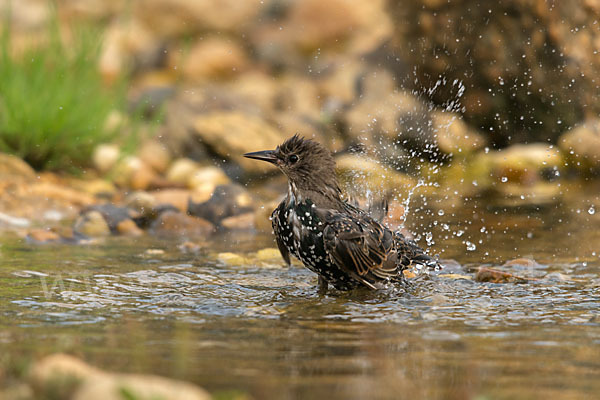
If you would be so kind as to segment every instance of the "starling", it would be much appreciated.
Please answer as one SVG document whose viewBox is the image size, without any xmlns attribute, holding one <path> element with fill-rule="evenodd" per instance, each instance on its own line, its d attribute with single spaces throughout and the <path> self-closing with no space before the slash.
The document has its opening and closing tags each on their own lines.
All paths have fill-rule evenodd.
<svg viewBox="0 0 600 400">
<path fill-rule="evenodd" d="M 335 172 L 335 162 L 330 152 L 317 142 L 294 135 L 275 149 L 244 154 L 245 157 L 269 162 L 275 165 L 288 177 L 288 194 L 271 215 L 272 225 L 278 247 L 285 262 L 290 265 L 290 254 L 296 257 L 309 269 L 318 274 L 320 291 L 326 291 L 329 284 L 339 290 L 348 290 L 363 286 L 373 289 L 382 288 L 387 282 L 402 282 L 404 277 L 402 272 L 413 264 L 436 266 L 438 262 L 429 256 L 414 242 L 406 238 L 400 232 L 393 232 L 364 211 L 344 200 Z"/>
</svg>

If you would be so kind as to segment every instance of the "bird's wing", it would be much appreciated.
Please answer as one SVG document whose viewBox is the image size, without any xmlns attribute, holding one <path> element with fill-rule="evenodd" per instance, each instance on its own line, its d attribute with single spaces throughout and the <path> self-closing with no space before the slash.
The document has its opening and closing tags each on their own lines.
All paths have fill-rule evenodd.
<svg viewBox="0 0 600 400">
<path fill-rule="evenodd" d="M 399 272 L 396 263 L 396 254 L 394 248 L 394 237 L 391 231 L 369 217 L 360 214 L 352 215 L 346 213 L 330 212 L 328 222 L 323 231 L 324 244 L 332 262 L 342 269 L 346 270 L 351 275 L 368 286 L 373 287 L 370 278 L 381 279 L 397 277 Z"/>
<path fill-rule="evenodd" d="M 287 266 L 291 265 L 290 255 L 286 245 L 282 241 L 282 237 L 286 234 L 280 231 L 281 224 L 280 223 L 280 215 L 283 211 L 283 202 L 274 210 L 271 216 L 272 221 L 272 225 L 274 232 L 278 248 Z"/>
</svg>

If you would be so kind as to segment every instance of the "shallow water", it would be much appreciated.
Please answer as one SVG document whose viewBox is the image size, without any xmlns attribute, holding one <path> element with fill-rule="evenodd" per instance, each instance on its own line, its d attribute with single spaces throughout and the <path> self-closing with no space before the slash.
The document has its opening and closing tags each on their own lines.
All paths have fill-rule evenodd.
<svg viewBox="0 0 600 400">
<path fill-rule="evenodd" d="M 583 193 L 576 199 L 535 210 L 503 210 L 475 200 L 456 208 L 440 200 L 416 208 L 408 226 L 416 232 L 431 228 L 434 250 L 445 259 L 455 259 L 443 271 L 419 274 L 409 287 L 376 292 L 360 291 L 317 295 L 315 275 L 300 267 L 282 268 L 279 263 L 231 265 L 217 259 L 216 253 L 233 251 L 243 254 L 274 245 L 270 235 L 237 234 L 217 237 L 203 243 L 199 253 L 184 253 L 176 247 L 185 239 L 170 240 L 113 238 L 101 243 L 82 245 L 33 245 L 7 234 L 0 248 L 0 347 L 12 363 L 59 351 L 74 354 L 97 366 L 114 371 L 154 373 L 195 382 L 213 392 L 233 389 L 249 393 L 256 399 L 327 398 L 333 399 L 396 398 L 463 399 L 532 398 L 573 399 L 597 397 L 600 387 L 600 213 L 587 212 L 597 197 Z M 474 272 L 478 266 L 491 266 L 529 279 L 527 283 L 498 284 L 474 282 Z M 534 259 L 535 263 L 502 266 L 505 261 L 522 257 Z"/>
</svg>

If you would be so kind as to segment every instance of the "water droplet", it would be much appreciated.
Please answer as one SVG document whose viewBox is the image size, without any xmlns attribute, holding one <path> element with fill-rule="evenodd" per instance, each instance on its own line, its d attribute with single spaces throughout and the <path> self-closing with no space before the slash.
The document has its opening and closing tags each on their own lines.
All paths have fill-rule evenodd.
<svg viewBox="0 0 600 400">
<path fill-rule="evenodd" d="M 593 205 L 589 207 L 588 212 L 590 215 L 594 215 L 595 213 L 595 209 Z"/>
<path fill-rule="evenodd" d="M 445 214 L 444 210 L 439 210 L 438 213 L 439 216 L 443 216 Z"/>
<path fill-rule="evenodd" d="M 504 183 L 508 181 L 508 178 L 504 176 L 502 178 L 501 176 L 501 181 Z"/>
<path fill-rule="evenodd" d="M 466 246 L 467 251 L 472 251 L 476 250 L 476 245 L 473 243 L 469 241 L 465 241 L 464 243 Z"/>
</svg>

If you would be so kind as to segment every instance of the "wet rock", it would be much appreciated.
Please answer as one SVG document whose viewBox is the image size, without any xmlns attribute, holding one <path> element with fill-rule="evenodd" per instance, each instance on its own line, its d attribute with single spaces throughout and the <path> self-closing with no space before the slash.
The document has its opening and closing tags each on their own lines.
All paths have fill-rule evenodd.
<svg viewBox="0 0 600 400">
<path fill-rule="evenodd" d="M 510 147 L 495 154 L 495 163 L 493 173 L 496 178 L 502 181 L 513 182 L 523 184 L 530 184 L 542 180 L 551 175 L 551 171 L 556 171 L 563 168 L 564 164 L 564 159 L 558 149 L 554 146 L 541 143 L 521 145 L 515 145 Z"/>
<path fill-rule="evenodd" d="M 436 111 L 432 113 L 433 131 L 435 136 L 437 147 L 446 154 L 452 155 L 456 157 L 466 156 L 475 152 L 483 148 L 486 142 L 485 138 L 480 134 L 469 127 L 458 114 L 447 112 Z"/>
<path fill-rule="evenodd" d="M 600 119 L 594 119 L 586 121 L 582 124 L 565 133 L 559 140 L 559 147 L 570 161 L 570 165 L 586 173 L 591 173 L 596 175 L 600 173 Z"/>
<path fill-rule="evenodd" d="M 480 282 L 503 283 L 526 283 L 529 279 L 517 276 L 509 273 L 494 269 L 485 267 L 479 267 L 475 277 L 475 281 Z"/>
<path fill-rule="evenodd" d="M 147 165 L 153 168 L 157 173 L 165 173 L 171 162 L 171 155 L 165 145 L 155 140 L 151 140 L 144 143 L 141 147 L 138 153 L 139 158 Z"/>
<path fill-rule="evenodd" d="M 181 158 L 174 161 L 166 172 L 166 176 L 169 181 L 173 183 L 188 187 L 188 183 L 197 170 L 201 168 L 200 164 L 190 159 L 186 158 Z"/>
<path fill-rule="evenodd" d="M 59 234 L 53 231 L 46 229 L 34 229 L 29 231 L 26 238 L 27 242 L 40 243 L 47 243 L 58 242 L 62 240 Z"/>
<path fill-rule="evenodd" d="M 210 199 L 202 203 L 194 203 L 191 199 L 188 205 L 188 214 L 206 219 L 216 225 L 220 225 L 222 220 L 226 218 L 251 212 L 253 209 L 253 202 L 248 192 L 242 186 L 233 184 L 227 185 L 219 185 L 214 191 Z"/>
<path fill-rule="evenodd" d="M 77 232 L 86 236 L 91 237 L 101 237 L 110 235 L 111 231 L 106 221 L 101 213 L 97 211 L 90 211 L 80 216 L 76 221 L 73 229 Z"/>
<path fill-rule="evenodd" d="M 198 253 L 202 250 L 202 246 L 201 244 L 189 241 L 187 241 L 183 243 L 177 246 L 177 247 L 181 252 L 186 253 Z"/>
<path fill-rule="evenodd" d="M 92 162 L 94 166 L 99 172 L 104 173 L 108 172 L 110 170 L 115 166 L 121 155 L 119 147 L 117 145 L 109 144 L 101 144 L 94 149 L 92 156 Z"/>
<path fill-rule="evenodd" d="M 151 230 L 158 235 L 175 236 L 209 236 L 214 230 L 213 224 L 206 220 L 198 217 L 193 217 L 180 212 L 172 211 L 167 211 L 161 213 L 151 226 Z"/>
<path fill-rule="evenodd" d="M 175 66 L 181 66 L 181 68 L 184 78 L 193 81 L 201 81 L 219 78 L 228 78 L 235 74 L 239 73 L 248 68 L 248 60 L 244 50 L 239 44 L 230 39 L 225 39 L 217 37 L 203 38 L 193 45 L 187 54 L 181 59 L 175 59 L 170 62 Z"/>
<path fill-rule="evenodd" d="M 92 206 L 82 211 L 84 217 L 89 214 L 97 212 L 100 213 L 112 233 L 118 233 L 119 231 L 118 226 L 125 221 L 138 218 L 140 216 L 137 212 L 125 207 L 121 207 L 109 203 L 105 204 Z"/>
<path fill-rule="evenodd" d="M 4 181 L 11 180 L 19 180 L 30 181 L 36 179 L 36 173 L 29 165 L 18 157 L 3 153 L 0 153 L 0 180 Z"/>
<path fill-rule="evenodd" d="M 144 232 L 137 225 L 133 220 L 129 219 L 125 219 L 117 223 L 116 228 L 116 232 L 121 235 L 132 236 L 138 236 L 143 235 Z"/>
<path fill-rule="evenodd" d="M 228 230 L 254 230 L 256 225 L 255 220 L 255 215 L 252 211 L 247 213 L 226 217 L 220 221 L 220 226 Z"/>
<path fill-rule="evenodd" d="M 217 260 L 224 264 L 231 265 L 242 265 L 249 264 L 249 259 L 241 255 L 229 252 L 224 252 L 222 253 L 218 253 L 216 257 Z"/>
<path fill-rule="evenodd" d="M 198 138 L 209 147 L 212 151 L 225 159 L 230 160 L 243 167 L 247 171 L 254 173 L 263 173 L 273 168 L 268 165 L 244 158 L 243 154 L 248 152 L 269 149 L 273 149 L 289 136 L 280 132 L 260 117 L 236 111 L 221 111 L 208 113 L 198 116 L 193 123 L 193 128 Z"/>
<path fill-rule="evenodd" d="M 188 181 L 188 185 L 196 194 L 201 196 L 204 194 L 208 195 L 214 191 L 217 186 L 231 183 L 229 178 L 222 169 L 215 167 L 203 167 L 195 171 L 190 177 Z"/>
</svg>

